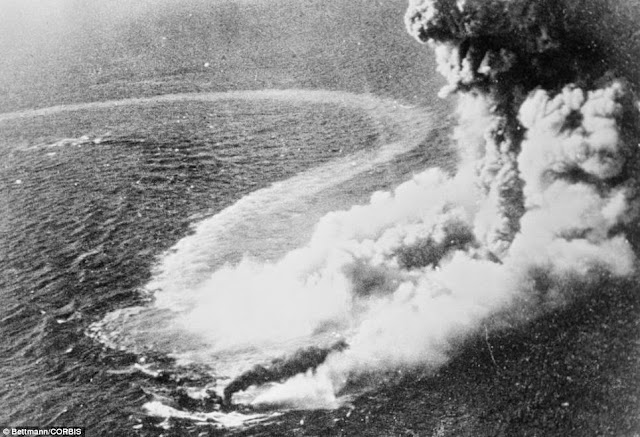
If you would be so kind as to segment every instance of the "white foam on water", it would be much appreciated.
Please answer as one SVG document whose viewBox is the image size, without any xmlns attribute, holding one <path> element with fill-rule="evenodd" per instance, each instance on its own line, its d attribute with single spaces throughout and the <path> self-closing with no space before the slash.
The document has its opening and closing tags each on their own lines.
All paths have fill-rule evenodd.
<svg viewBox="0 0 640 437">
<path fill-rule="evenodd" d="M 244 414 L 236 412 L 225 413 L 216 411 L 207 413 L 193 412 L 182 411 L 166 405 L 158 401 L 151 401 L 143 405 L 143 408 L 149 416 L 164 418 L 173 418 L 184 419 L 208 425 L 219 429 L 224 428 L 230 429 L 233 428 L 239 428 L 254 425 L 277 418 L 281 414 L 276 412 L 271 412 L 264 414 L 257 413 L 253 414 Z"/>
<path fill-rule="evenodd" d="M 193 234 L 182 239 L 159 260 L 153 280 L 145 288 L 154 295 L 154 304 L 146 308 L 129 308 L 115 311 L 90 330 L 95 337 L 116 348 L 135 349 L 142 344 L 173 354 L 183 363 L 194 361 L 213 365 L 218 375 L 230 378 L 261 362 L 284 355 L 308 345 L 327 345 L 344 335 L 342 328 L 322 329 L 310 336 L 305 332 L 289 336 L 280 336 L 262 344 L 252 341 L 245 343 L 234 340 L 235 335 L 228 337 L 228 331 L 238 331 L 239 324 L 232 320 L 224 321 L 225 330 L 214 337 L 203 336 L 184 326 L 190 317 L 179 319 L 197 307 L 205 307 L 210 304 L 219 310 L 228 304 L 229 315 L 245 300 L 241 296 L 203 292 L 202 285 L 230 259 L 240 259 L 247 254 L 254 260 L 275 261 L 292 249 L 303 245 L 311 237 L 315 224 L 328 212 L 341 209 L 366 200 L 368 187 L 373 186 L 374 169 L 417 147 L 432 129 L 432 115 L 427 109 L 399 105 L 395 102 L 371 96 L 329 91 L 287 90 L 260 91 L 172 95 L 143 99 L 90 103 L 0 115 L 0 120 L 32 116 L 45 116 L 60 112 L 162 102 L 244 100 L 264 99 L 281 101 L 288 104 L 335 104 L 363 111 L 369 118 L 378 136 L 376 148 L 340 157 L 290 178 L 249 194 L 219 213 L 195 225 Z M 285 296 L 274 291 L 273 295 L 263 294 L 265 301 L 290 307 L 296 299 L 282 303 Z"/>
</svg>

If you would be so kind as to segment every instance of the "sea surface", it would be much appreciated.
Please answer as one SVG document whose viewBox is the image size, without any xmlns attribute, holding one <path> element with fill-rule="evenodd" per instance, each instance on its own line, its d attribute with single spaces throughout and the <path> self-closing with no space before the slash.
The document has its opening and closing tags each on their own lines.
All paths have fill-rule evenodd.
<svg viewBox="0 0 640 437">
<path fill-rule="evenodd" d="M 464 343 L 451 362 L 435 372 L 399 369 L 392 375 L 372 375 L 374 389 L 333 410 L 255 411 L 239 406 L 223 412 L 199 396 L 219 379 L 214 360 L 178 361 L 175 354 L 183 339 L 155 335 L 167 326 L 166 314 L 153 310 L 159 266 L 199 234 L 212 239 L 201 247 L 207 256 L 205 272 L 246 254 L 268 261 L 307 241 L 319 216 L 366 202 L 373 191 L 388 190 L 432 165 L 452 170 L 456 162 L 450 139 L 452 104 L 435 97 L 443 81 L 435 71 L 431 50 L 412 41 L 401 23 L 407 0 L 253 0 L 231 1 L 190 0 L 81 2 L 60 0 L 29 11 L 28 2 L 16 1 L 0 14 L 0 151 L 0 426 L 83 426 L 89 436 L 425 436 L 429 437 L 494 436 L 588 436 L 637 437 L 640 433 L 640 280 L 592 291 L 579 301 L 517 329 L 474 336 Z M 268 360 L 267 355 L 253 354 L 248 360 Z"/>
<path fill-rule="evenodd" d="M 247 254 L 270 260 L 305 242 L 319 217 L 330 211 L 365 202 L 374 191 L 396 185 L 423 168 L 429 159 L 437 159 L 439 164 L 452 164 L 451 154 L 439 149 L 438 137 L 447 127 L 428 111 L 388 100 L 336 92 L 291 90 L 277 91 L 167 95 L 160 97 L 63 106 L 1 115 L 0 146 L 5 154 L 0 172 L 2 214 L 0 291 L 3 303 L 0 315 L 0 403 L 4 406 L 0 423 L 44 426 L 66 424 L 86 427 L 94 435 L 155 435 L 173 427 L 170 416 L 187 416 L 179 432 L 193 433 L 208 421 L 211 430 L 250 425 L 250 417 L 236 417 L 237 411 L 214 420 L 188 416 L 201 412 L 193 391 L 207 387 L 218 375 L 206 362 L 178 366 L 170 356 L 176 345 L 154 343 L 154 329 L 163 329 L 162 313 L 151 314 L 143 326 L 130 326 L 114 334 L 103 316 L 146 306 L 155 296 L 144 289 L 167 250 L 193 232 L 194 225 L 207 219 L 223 217 L 216 230 L 223 237 L 208 243 L 210 271 Z"/>
<path fill-rule="evenodd" d="M 372 376 L 374 388 L 335 410 L 257 410 L 241 405 L 223 410 L 214 395 L 235 370 L 257 363 L 267 363 L 284 350 L 251 352 L 184 360 L 181 353 L 197 351 L 197 344 L 166 335 L 170 317 L 153 306 L 159 265 L 181 252 L 174 249 L 206 236 L 199 261 L 206 260 L 203 275 L 246 254 L 269 262 L 306 242 L 319 216 L 366 202 L 375 190 L 388 190 L 430 166 L 453 170 L 456 158 L 450 146 L 451 127 L 444 109 L 362 94 L 316 90 L 264 90 L 173 94 L 63 105 L 0 114 L 0 146 L 4 152 L 0 171 L 0 298 L 0 424 L 15 426 L 83 426 L 91 436 L 317 435 L 342 436 L 441 435 L 590 435 L 633 436 L 638 427 L 640 349 L 638 343 L 640 300 L 636 283 L 590 291 L 585 298 L 518 329 L 470 338 L 450 363 L 436 372 L 424 370 Z M 179 294 L 163 303 L 180 305 Z M 293 346 L 314 346 L 313 341 Z"/>
</svg>

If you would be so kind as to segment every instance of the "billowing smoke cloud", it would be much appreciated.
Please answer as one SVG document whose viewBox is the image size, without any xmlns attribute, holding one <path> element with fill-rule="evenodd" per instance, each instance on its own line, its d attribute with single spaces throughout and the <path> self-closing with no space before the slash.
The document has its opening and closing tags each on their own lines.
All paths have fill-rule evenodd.
<svg viewBox="0 0 640 437">
<path fill-rule="evenodd" d="M 239 377 L 224 394 L 229 398 L 252 383 L 268 383 L 251 401 L 256 404 L 332 407 L 340 404 L 340 394 L 357 375 L 405 366 L 436 367 L 446 363 L 464 339 L 486 327 L 518 324 L 572 301 L 585 284 L 631 275 L 636 269 L 635 250 L 626 231 L 638 220 L 638 146 L 640 121 L 630 84 L 617 74 L 615 60 L 607 57 L 598 41 L 577 33 L 585 17 L 558 0 L 411 0 L 406 17 L 408 31 L 419 40 L 430 44 L 437 53 L 438 71 L 448 80 L 441 95 L 457 94 L 459 123 L 453 139 L 460 152 L 460 167 L 455 177 L 437 169 L 429 169 L 390 192 L 376 193 L 367 205 L 329 214 L 320 221 L 309 244 L 270 264 L 245 259 L 240 265 L 223 268 L 199 285 L 200 297 L 184 317 L 184 327 L 223 350 L 267 343 L 284 344 L 311 337 L 328 348 L 323 353 L 316 351 L 295 376 L 280 363 L 272 371 L 262 367 Z"/>
</svg>

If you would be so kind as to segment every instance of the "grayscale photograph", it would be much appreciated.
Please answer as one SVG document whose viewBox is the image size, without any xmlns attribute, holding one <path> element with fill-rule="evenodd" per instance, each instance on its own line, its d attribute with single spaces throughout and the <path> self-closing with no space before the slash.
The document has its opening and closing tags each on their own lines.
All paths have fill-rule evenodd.
<svg viewBox="0 0 640 437">
<path fill-rule="evenodd" d="M 636 0 L 0 0 L 0 429 L 3 436 L 230 437 L 640 437 L 640 3 Z"/>
</svg>

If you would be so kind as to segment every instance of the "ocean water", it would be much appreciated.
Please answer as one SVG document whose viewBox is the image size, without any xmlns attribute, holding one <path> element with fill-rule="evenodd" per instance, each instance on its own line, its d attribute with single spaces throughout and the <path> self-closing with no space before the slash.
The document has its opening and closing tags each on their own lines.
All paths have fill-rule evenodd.
<svg viewBox="0 0 640 437">
<path fill-rule="evenodd" d="M 243 417 L 234 412 L 215 418 L 190 417 L 202 410 L 191 391 L 208 387 L 216 376 L 216 357 L 180 365 L 171 356 L 185 339 L 156 335 L 168 323 L 162 311 L 149 311 L 154 297 L 147 287 L 159 262 L 168 256 L 167 250 L 194 232 L 193 225 L 213 220 L 215 238 L 205 244 L 206 268 L 211 271 L 248 253 L 263 259 L 273 259 L 308 239 L 316 219 L 327 212 L 365 202 L 373 191 L 403 182 L 435 157 L 440 165 L 453 162 L 432 134 L 445 128 L 427 110 L 347 93 L 283 91 L 267 92 L 167 96 L 159 98 L 71 106 L 3 115 L 0 143 L 5 155 L 0 172 L 2 191 L 0 287 L 3 303 L 0 318 L 1 351 L 0 402 L 3 406 L 0 423 L 31 425 L 82 424 L 94 435 L 156 435 L 171 426 L 163 416 L 187 419 L 180 432 L 191 433 L 189 426 L 208 421 L 210 427 L 250 425 L 252 416 Z M 149 313 L 132 324 L 126 320 L 131 308 Z M 256 354 L 249 361 L 259 363 L 274 357 Z"/>
<path fill-rule="evenodd" d="M 410 40 L 402 22 L 407 0 L 363 0 L 141 1 L 107 0 L 99 4 L 59 1 L 29 11 L 29 2 L 13 1 L 19 16 L 0 14 L 6 38 L 0 38 L 0 148 L 0 400 L 0 425 L 83 425 L 94 436 L 306 435 L 311 436 L 586 436 L 636 436 L 640 428 L 639 280 L 586 291 L 584 298 L 515 330 L 481 331 L 463 342 L 448 364 L 437 370 L 403 369 L 363 376 L 371 390 L 332 410 L 258 410 L 238 404 L 226 410 L 212 394 L 236 372 L 296 348 L 322 343 L 322 338 L 304 338 L 297 344 L 216 355 L 204 344 L 173 327 L 173 309 L 192 302 L 191 295 L 178 293 L 183 285 L 247 254 L 267 263 L 306 241 L 323 213 L 367 202 L 373 190 L 388 190 L 430 166 L 453 169 L 448 103 L 435 97 L 442 84 L 431 50 Z M 620 28 L 609 46 L 616 53 L 634 45 L 632 26 Z M 636 61 L 627 53 L 628 78 L 637 78 Z M 156 293 L 158 283 L 176 285 L 171 293 Z M 186 273 L 175 277 L 163 277 L 163 271 Z M 615 26 L 608 20 L 601 20 L 600 27 Z"/>
<path fill-rule="evenodd" d="M 191 269 L 174 283 L 199 277 L 248 253 L 261 260 L 271 260 L 308 239 L 319 216 L 366 202 L 373 191 L 391 188 L 430 166 L 453 169 L 456 158 L 449 145 L 450 128 L 441 109 L 419 107 L 374 97 L 338 92 L 296 90 L 176 95 L 72 105 L 0 115 L 0 141 L 4 154 L 1 166 L 0 279 L 0 424 L 85 426 L 89 435 L 191 436 L 212 435 L 402 435 L 409 432 L 450 435 L 514 434 L 553 429 L 570 436 L 596 429 L 607 435 L 623 435 L 637 426 L 638 298 L 635 288 L 599 290 L 590 298 L 541 319 L 524 329 L 471 338 L 449 365 L 434 374 L 399 370 L 395 374 L 371 375 L 368 387 L 378 387 L 333 410 L 254 409 L 244 406 L 239 396 L 233 409 L 220 409 L 219 390 L 235 374 L 298 348 L 322 344 L 323 338 L 311 338 L 269 349 L 232 351 L 225 356 L 210 354 L 207 346 L 171 328 L 174 315 L 156 305 L 159 296 L 165 307 L 189 303 L 189 295 L 154 293 L 164 264 L 185 260 L 206 269 Z"/>
</svg>

